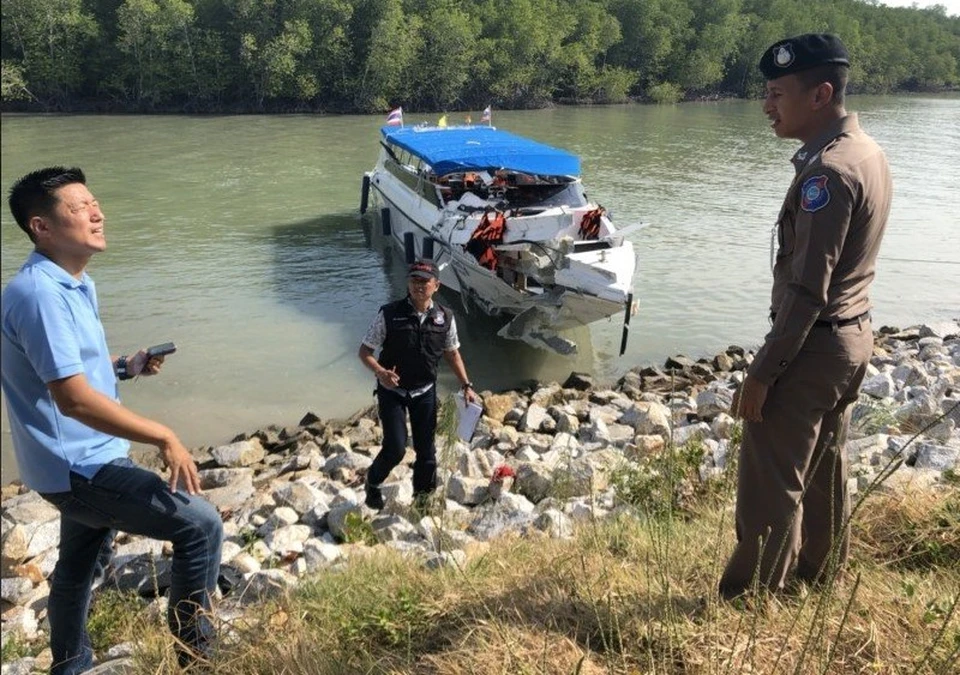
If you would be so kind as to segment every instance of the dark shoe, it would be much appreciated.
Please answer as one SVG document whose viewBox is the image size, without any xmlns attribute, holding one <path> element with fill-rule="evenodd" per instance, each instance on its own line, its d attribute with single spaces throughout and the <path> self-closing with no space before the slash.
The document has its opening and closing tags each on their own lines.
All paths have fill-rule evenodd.
<svg viewBox="0 0 960 675">
<path fill-rule="evenodd" d="M 365 502 L 366 506 L 376 511 L 379 511 L 383 509 L 385 505 L 384 499 L 380 488 L 367 485 L 366 488 L 366 493 Z"/>
</svg>

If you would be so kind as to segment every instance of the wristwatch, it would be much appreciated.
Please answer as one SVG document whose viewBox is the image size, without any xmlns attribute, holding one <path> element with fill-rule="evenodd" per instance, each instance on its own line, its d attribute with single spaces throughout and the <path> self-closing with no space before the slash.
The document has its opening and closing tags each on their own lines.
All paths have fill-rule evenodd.
<svg viewBox="0 0 960 675">
<path fill-rule="evenodd" d="M 465 390 L 469 389 L 473 389 L 473 385 L 471 382 L 467 382 L 462 385 L 462 389 Z"/>
<path fill-rule="evenodd" d="M 121 356 L 117 359 L 116 366 L 116 372 L 119 380 L 122 381 L 132 379 L 133 377 L 128 370 L 128 360 L 127 356 Z"/>
</svg>

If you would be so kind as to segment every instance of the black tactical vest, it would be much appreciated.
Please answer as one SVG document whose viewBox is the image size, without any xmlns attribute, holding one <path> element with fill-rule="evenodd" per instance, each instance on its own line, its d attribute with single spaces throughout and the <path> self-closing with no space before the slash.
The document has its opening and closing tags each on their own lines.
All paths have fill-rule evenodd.
<svg viewBox="0 0 960 675">
<path fill-rule="evenodd" d="M 386 336 L 378 362 L 383 368 L 390 369 L 395 367 L 400 377 L 399 387 L 411 391 L 435 382 L 437 374 L 437 365 L 443 353 L 452 319 L 452 313 L 435 302 L 421 325 L 412 304 L 407 297 L 381 307 L 386 327 Z"/>
</svg>

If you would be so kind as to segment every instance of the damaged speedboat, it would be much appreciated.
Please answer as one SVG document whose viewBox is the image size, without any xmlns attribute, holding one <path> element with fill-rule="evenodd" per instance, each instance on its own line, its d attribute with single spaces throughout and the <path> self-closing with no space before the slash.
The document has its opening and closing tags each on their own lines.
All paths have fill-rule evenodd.
<svg viewBox="0 0 960 675">
<path fill-rule="evenodd" d="M 442 284 L 460 294 L 467 309 L 472 304 L 491 316 L 512 318 L 498 334 L 563 353 L 575 352 L 577 346 L 555 332 L 622 313 L 625 318 L 621 354 L 626 342 L 626 329 L 632 309 L 632 286 L 636 263 L 633 245 L 616 229 L 602 207 L 588 200 L 581 181 L 578 156 L 489 126 L 430 127 L 382 127 L 381 152 L 375 169 L 364 176 L 360 211 L 366 211 L 370 193 L 380 208 L 382 232 L 403 251 L 408 261 L 418 257 L 434 258 L 440 268 Z"/>
</svg>

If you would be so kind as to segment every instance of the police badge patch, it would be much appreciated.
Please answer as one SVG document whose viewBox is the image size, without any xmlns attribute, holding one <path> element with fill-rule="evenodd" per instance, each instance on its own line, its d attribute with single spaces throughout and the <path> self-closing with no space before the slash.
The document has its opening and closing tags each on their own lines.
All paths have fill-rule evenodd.
<svg viewBox="0 0 960 675">
<path fill-rule="evenodd" d="M 823 208 L 829 203 L 830 195 L 827 188 L 828 178 L 826 175 L 819 175 L 808 178 L 803 184 L 801 188 L 801 210 L 808 212 L 815 212 Z"/>
<path fill-rule="evenodd" d="M 774 61 L 777 66 L 781 68 L 785 68 L 791 65 L 795 58 L 794 53 L 790 44 L 786 43 L 775 48 L 773 53 L 774 57 Z"/>
<path fill-rule="evenodd" d="M 443 312 L 439 311 L 435 316 L 434 314 L 433 323 L 438 326 L 444 325 L 445 321 L 445 317 Z"/>
</svg>

